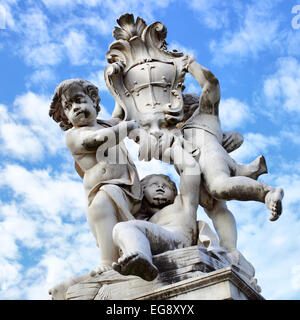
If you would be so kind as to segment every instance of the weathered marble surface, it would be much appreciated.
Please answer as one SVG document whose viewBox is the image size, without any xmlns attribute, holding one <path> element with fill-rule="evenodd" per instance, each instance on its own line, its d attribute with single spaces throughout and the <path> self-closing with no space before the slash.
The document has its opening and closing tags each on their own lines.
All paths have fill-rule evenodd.
<svg viewBox="0 0 300 320">
<path fill-rule="evenodd" d="M 206 283 L 210 275 L 214 276 L 214 271 L 230 270 L 230 273 L 238 274 L 239 281 L 251 291 L 253 296 L 261 297 L 259 294 L 260 289 L 256 284 L 254 277 L 254 268 L 244 259 L 239 266 L 230 264 L 230 260 L 224 252 L 219 252 L 216 250 L 209 250 L 202 246 L 195 246 L 186 248 L 168 251 L 153 257 L 153 261 L 159 271 L 158 277 L 154 280 L 150 282 L 142 279 L 136 276 L 123 276 L 113 270 L 107 271 L 101 274 L 92 275 L 84 275 L 79 278 L 77 283 L 71 283 L 68 280 L 55 287 L 52 292 L 52 299 L 81 300 L 123 300 L 146 299 L 157 299 L 162 298 L 158 292 L 168 291 L 168 296 L 175 295 L 169 292 L 175 282 L 177 287 L 184 286 L 190 280 L 195 280 Z"/>
</svg>

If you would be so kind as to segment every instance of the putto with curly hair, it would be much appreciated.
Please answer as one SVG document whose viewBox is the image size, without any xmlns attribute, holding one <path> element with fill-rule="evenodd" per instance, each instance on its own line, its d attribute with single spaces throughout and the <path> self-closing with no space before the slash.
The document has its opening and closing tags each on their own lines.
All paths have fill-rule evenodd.
<svg viewBox="0 0 300 320">
<path fill-rule="evenodd" d="M 151 174 L 146 176 L 141 180 L 141 184 L 143 195 L 142 203 L 140 211 L 135 215 L 135 218 L 141 220 L 149 220 L 152 216 L 155 213 L 159 210 L 174 202 L 174 200 L 178 193 L 176 185 L 170 178 L 169 176 L 162 174 Z M 153 186 L 153 190 L 149 189 Z M 165 191 L 169 189 L 169 193 Z"/>
<path fill-rule="evenodd" d="M 177 194 L 177 188 L 175 183 L 171 180 L 169 176 L 162 174 L 152 174 L 145 176 L 141 181 L 142 190 L 144 190 L 148 185 L 150 180 L 153 178 L 157 177 L 161 177 L 165 179 L 170 185 L 174 193 L 174 198 Z"/>
<path fill-rule="evenodd" d="M 62 103 L 62 96 L 70 96 L 70 93 L 81 88 L 85 94 L 89 96 L 93 102 L 97 112 L 98 113 L 101 109 L 99 104 L 101 100 L 98 93 L 98 88 L 90 82 L 86 80 L 82 79 L 69 79 L 63 81 L 56 87 L 52 101 L 50 107 L 49 116 L 53 118 L 57 122 L 60 124 L 61 129 L 65 131 L 73 127 L 72 123 L 69 121 L 64 112 L 64 109 Z"/>
<path fill-rule="evenodd" d="M 139 210 L 141 199 L 141 188 L 137 170 L 129 155 L 123 140 L 132 131 L 139 127 L 134 120 L 120 122 L 113 119 L 105 121 L 96 118 L 100 109 L 99 104 L 100 100 L 97 87 L 88 81 L 80 79 L 70 79 L 64 81 L 57 86 L 50 108 L 50 115 L 55 121 L 60 123 L 60 127 L 64 130 L 72 129 L 66 133 L 65 142 L 74 159 L 76 170 L 83 180 L 83 185 L 86 197 L 86 212 L 87 220 L 100 251 L 100 262 L 96 270 L 100 273 L 110 269 L 113 262 L 117 260 L 119 253 L 118 249 L 113 245 L 112 236 L 112 228 L 117 222 L 130 220 L 134 219 L 133 215 Z"/>
</svg>

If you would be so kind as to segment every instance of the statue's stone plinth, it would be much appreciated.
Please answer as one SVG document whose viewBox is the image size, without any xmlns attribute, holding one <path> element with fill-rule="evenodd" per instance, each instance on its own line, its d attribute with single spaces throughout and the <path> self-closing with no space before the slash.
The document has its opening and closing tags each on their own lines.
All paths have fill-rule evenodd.
<svg viewBox="0 0 300 320">
<path fill-rule="evenodd" d="M 159 270 L 159 276 L 153 281 L 148 282 L 136 276 L 123 276 L 113 270 L 91 276 L 89 275 L 71 278 L 61 283 L 51 290 L 52 299 L 81 300 L 155 300 L 178 299 L 182 300 L 186 299 L 197 300 L 259 300 L 264 299 L 259 293 L 259 288 L 256 284 L 256 281 L 246 268 L 246 264 L 238 266 L 229 263 L 224 253 L 219 253 L 215 251 L 209 250 L 202 246 L 191 247 L 170 251 L 154 256 L 153 261 Z"/>
<path fill-rule="evenodd" d="M 184 280 L 174 284 L 165 286 L 152 292 L 139 295 L 140 296 L 135 297 L 136 300 L 265 300 L 262 296 L 241 278 L 234 270 L 229 267 L 223 268 L 192 279 Z"/>
</svg>

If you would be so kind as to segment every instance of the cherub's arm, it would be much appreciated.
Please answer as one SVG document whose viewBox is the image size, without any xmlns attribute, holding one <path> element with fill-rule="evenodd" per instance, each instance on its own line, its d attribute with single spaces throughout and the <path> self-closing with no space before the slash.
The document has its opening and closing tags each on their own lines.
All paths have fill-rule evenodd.
<svg viewBox="0 0 300 320">
<path fill-rule="evenodd" d="M 188 67 L 188 71 L 196 80 L 202 88 L 202 93 L 200 99 L 200 113 L 212 114 L 218 116 L 218 108 L 220 100 L 220 89 L 218 80 L 209 70 L 202 66 L 196 61 L 192 61 Z"/>
<path fill-rule="evenodd" d="M 107 128 L 100 129 L 90 133 L 90 135 L 83 140 L 82 145 L 89 151 L 96 150 L 100 146 L 105 143 L 105 148 L 110 148 L 118 144 L 126 137 L 130 134 L 130 132 L 138 128 L 139 127 L 136 121 L 132 120 L 130 121 L 123 121 L 116 125 L 111 127 Z"/>
<path fill-rule="evenodd" d="M 191 154 L 184 150 L 182 146 L 182 142 L 176 137 L 175 141 L 170 148 L 165 152 L 168 152 L 171 160 L 177 168 L 177 169 L 180 174 L 180 183 L 179 188 L 180 192 L 178 196 L 176 197 L 175 202 L 179 202 L 182 208 L 184 213 L 189 213 L 191 209 L 197 208 L 199 203 L 199 193 L 201 177 L 200 172 L 200 167 L 198 163 Z"/>
</svg>

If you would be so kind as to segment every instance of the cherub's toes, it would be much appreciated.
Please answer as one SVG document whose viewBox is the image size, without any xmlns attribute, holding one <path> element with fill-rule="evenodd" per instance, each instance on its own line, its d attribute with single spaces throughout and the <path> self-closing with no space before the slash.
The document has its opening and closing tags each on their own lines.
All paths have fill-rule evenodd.
<svg viewBox="0 0 300 320">
<path fill-rule="evenodd" d="M 271 217 L 268 219 L 271 221 L 275 221 L 280 217 L 281 213 L 277 205 L 274 205 L 272 208 L 271 213 Z"/>
<path fill-rule="evenodd" d="M 128 261 L 133 259 L 138 256 L 138 253 L 130 253 L 128 254 L 127 254 L 124 260 L 124 263 L 127 263 Z"/>
<path fill-rule="evenodd" d="M 139 254 L 135 253 L 129 253 L 127 254 L 123 254 L 118 260 L 118 264 L 123 265 L 121 264 L 126 264 L 128 261 L 134 258 Z"/>
<path fill-rule="evenodd" d="M 112 267 L 110 266 L 99 266 L 97 269 L 97 274 L 101 274 L 112 269 Z"/>
<path fill-rule="evenodd" d="M 114 270 L 120 273 L 121 269 L 121 265 L 119 263 L 113 262 L 112 266 L 113 270 Z"/>
<path fill-rule="evenodd" d="M 272 216 L 268 219 L 271 221 L 276 221 L 279 217 L 279 215 L 270 215 Z"/>
</svg>

